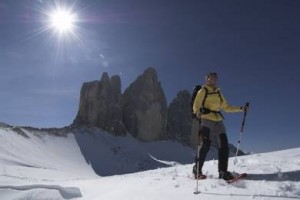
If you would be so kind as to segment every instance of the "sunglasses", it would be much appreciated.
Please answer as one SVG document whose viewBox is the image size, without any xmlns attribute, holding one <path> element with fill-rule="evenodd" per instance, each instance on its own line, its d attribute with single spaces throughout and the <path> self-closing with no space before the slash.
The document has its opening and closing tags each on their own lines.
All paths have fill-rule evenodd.
<svg viewBox="0 0 300 200">
<path fill-rule="evenodd" d="M 210 73 L 206 75 L 208 76 L 206 77 L 210 78 L 211 77 L 218 78 L 218 77 L 217 73 L 213 72 Z"/>
</svg>

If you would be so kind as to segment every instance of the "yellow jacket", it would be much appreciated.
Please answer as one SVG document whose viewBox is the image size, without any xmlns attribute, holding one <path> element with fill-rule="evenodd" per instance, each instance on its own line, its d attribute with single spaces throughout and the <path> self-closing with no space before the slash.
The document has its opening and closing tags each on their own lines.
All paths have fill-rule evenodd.
<svg viewBox="0 0 300 200">
<path fill-rule="evenodd" d="M 202 116 L 199 118 L 215 121 L 222 121 L 223 117 L 219 114 L 214 112 L 211 112 L 207 114 L 201 114 L 199 115 L 200 109 L 202 105 L 205 95 L 206 91 L 203 87 L 207 88 L 207 96 L 204 104 L 204 108 L 206 108 L 212 111 L 220 112 L 218 111 L 223 110 L 226 112 L 240 112 L 244 111 L 239 107 L 241 106 L 230 106 L 224 96 L 220 91 L 220 88 L 213 88 L 207 85 L 203 85 L 201 89 L 198 92 L 194 101 L 193 107 L 193 111 L 197 116 Z M 209 93 L 213 93 L 214 94 L 209 94 Z"/>
</svg>

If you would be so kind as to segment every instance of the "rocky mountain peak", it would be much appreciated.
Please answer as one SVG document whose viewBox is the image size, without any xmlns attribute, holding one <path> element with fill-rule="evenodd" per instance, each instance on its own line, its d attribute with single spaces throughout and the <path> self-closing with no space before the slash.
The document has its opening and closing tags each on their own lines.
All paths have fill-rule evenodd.
<svg viewBox="0 0 300 200">
<path fill-rule="evenodd" d="M 150 141 L 160 139 L 166 136 L 167 103 L 163 90 L 159 81 L 158 82 L 157 74 L 154 68 L 149 68 L 144 71 L 144 73 L 137 78 L 125 91 L 122 97 L 122 101 L 123 117 L 124 123 L 128 131 L 134 136 L 142 140 L 146 141 Z"/>
<path fill-rule="evenodd" d="M 110 82 L 110 80 L 107 72 L 104 72 L 102 75 L 101 79 L 100 80 L 101 83 L 104 84 L 109 84 Z"/>
<path fill-rule="evenodd" d="M 117 135 L 125 135 L 126 131 L 124 126 L 122 122 L 122 118 L 120 102 L 121 102 L 121 82 L 119 76 L 115 76 L 110 80 L 108 75 L 105 71 L 102 76 L 100 81 L 96 81 L 84 83 L 81 89 L 80 96 L 79 110 L 77 115 L 72 125 L 75 126 L 80 126 L 97 127 Z"/>
</svg>

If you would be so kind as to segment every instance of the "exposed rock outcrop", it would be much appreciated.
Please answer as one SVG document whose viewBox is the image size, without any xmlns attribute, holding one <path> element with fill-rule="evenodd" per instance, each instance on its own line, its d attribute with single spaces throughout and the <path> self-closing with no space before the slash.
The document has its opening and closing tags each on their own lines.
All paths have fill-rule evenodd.
<svg viewBox="0 0 300 200">
<path fill-rule="evenodd" d="M 92 82 L 84 83 L 81 90 L 79 110 L 76 118 L 73 123 L 73 126 L 80 126 L 97 127 L 117 135 L 125 135 L 127 131 L 137 138 L 144 141 L 152 141 L 166 138 L 167 102 L 162 88 L 158 80 L 156 72 L 154 68 L 149 68 L 135 80 L 125 91 L 123 95 L 121 93 L 121 81 L 119 76 L 113 76 L 110 80 L 107 73 L 103 73 L 101 80 Z"/>
<path fill-rule="evenodd" d="M 121 106 L 121 81 L 119 76 L 113 76 L 110 81 L 108 73 L 103 73 L 102 77 L 100 81 L 96 81 L 84 83 L 81 89 L 80 98 L 79 110 L 76 118 L 73 123 L 73 126 L 81 126 L 98 127 L 109 132 L 114 133 L 117 135 L 125 135 L 126 131 L 124 126 L 122 122 Z"/>
<path fill-rule="evenodd" d="M 173 139 L 180 141 L 183 143 L 187 145 L 191 145 L 191 135 L 192 125 L 191 110 L 190 105 L 191 99 L 191 95 L 188 90 L 179 91 L 176 97 L 170 104 L 168 108 L 168 109 L 167 131 L 170 138 Z"/>
<path fill-rule="evenodd" d="M 151 141 L 161 139 L 166 137 L 167 106 L 167 102 L 163 90 L 159 81 L 158 80 L 156 72 L 154 68 L 148 68 L 144 73 L 137 78 L 125 91 L 122 97 L 122 105 L 123 121 L 128 132 L 138 139 L 145 141 Z"/>
</svg>

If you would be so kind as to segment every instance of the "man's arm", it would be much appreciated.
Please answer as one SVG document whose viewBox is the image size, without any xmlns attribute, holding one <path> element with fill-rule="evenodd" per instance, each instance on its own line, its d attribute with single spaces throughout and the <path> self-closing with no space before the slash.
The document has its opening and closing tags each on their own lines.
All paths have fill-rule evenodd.
<svg viewBox="0 0 300 200">
<path fill-rule="evenodd" d="M 221 109 L 225 111 L 226 112 L 232 112 L 230 113 L 239 112 L 243 112 L 243 110 L 241 106 L 233 106 L 229 105 L 226 99 L 222 93 L 221 94 L 223 101 L 221 105 Z"/>
</svg>

